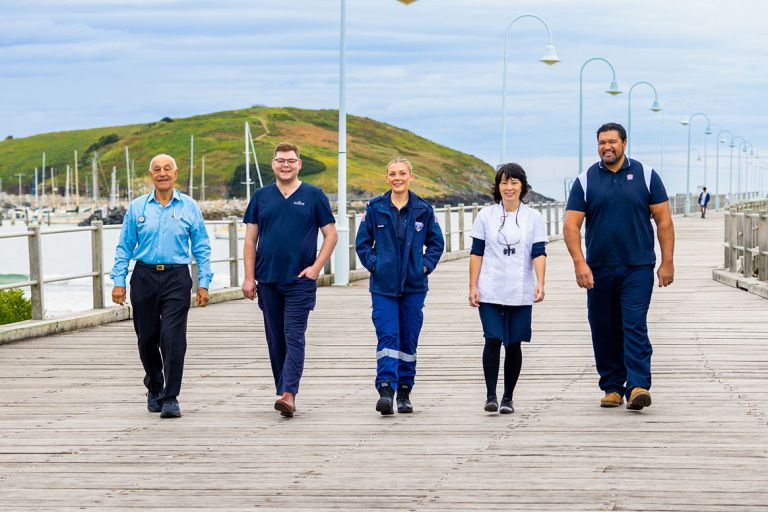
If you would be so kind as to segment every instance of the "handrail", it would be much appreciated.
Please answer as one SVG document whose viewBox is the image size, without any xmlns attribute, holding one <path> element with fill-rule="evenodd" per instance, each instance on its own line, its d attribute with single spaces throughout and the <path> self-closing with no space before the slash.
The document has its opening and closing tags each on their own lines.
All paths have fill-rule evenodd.
<svg viewBox="0 0 768 512">
<path fill-rule="evenodd" d="M 756 200 L 742 202 L 731 206 L 725 213 L 724 218 L 724 268 L 730 272 L 738 274 L 747 278 L 754 278 L 762 282 L 768 282 L 768 200 Z"/>
</svg>

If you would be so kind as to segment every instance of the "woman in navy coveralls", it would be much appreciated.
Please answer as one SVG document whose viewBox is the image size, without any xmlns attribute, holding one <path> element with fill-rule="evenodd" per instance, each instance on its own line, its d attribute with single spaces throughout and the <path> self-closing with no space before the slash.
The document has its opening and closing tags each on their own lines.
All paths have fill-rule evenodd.
<svg viewBox="0 0 768 512">
<path fill-rule="evenodd" d="M 414 177 L 410 162 L 403 158 L 395 158 L 388 164 L 386 178 L 390 188 L 388 192 L 371 200 L 361 221 L 356 240 L 356 251 L 362 263 L 370 272 L 370 289 L 372 300 L 372 318 L 378 339 L 377 352 L 377 375 L 375 384 L 380 396 L 375 407 L 382 415 L 394 414 L 393 400 L 397 389 L 397 407 L 399 413 L 413 413 L 410 397 L 416 370 L 416 350 L 423 321 L 422 311 L 428 287 L 427 275 L 433 272 L 444 250 L 444 239 L 431 205 L 409 190 L 409 186 Z"/>
</svg>

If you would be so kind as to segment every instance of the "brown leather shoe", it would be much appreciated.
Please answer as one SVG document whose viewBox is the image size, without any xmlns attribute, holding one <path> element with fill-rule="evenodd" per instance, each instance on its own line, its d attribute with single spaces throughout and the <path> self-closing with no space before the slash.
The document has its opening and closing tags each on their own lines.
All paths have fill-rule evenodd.
<svg viewBox="0 0 768 512">
<path fill-rule="evenodd" d="M 624 402 L 623 398 L 621 394 L 617 392 L 611 392 L 605 394 L 605 396 L 601 399 L 600 404 L 601 407 L 611 408 L 620 406 Z"/>
<path fill-rule="evenodd" d="M 638 387 L 632 389 L 629 399 L 628 399 L 626 408 L 630 410 L 640 410 L 651 405 L 651 396 L 650 392 L 646 389 Z"/>
<path fill-rule="evenodd" d="M 287 417 L 292 417 L 296 409 L 295 404 L 295 394 L 288 392 L 284 392 L 282 396 L 278 399 L 276 401 L 274 406 L 275 410 L 280 411 L 281 415 Z"/>
</svg>

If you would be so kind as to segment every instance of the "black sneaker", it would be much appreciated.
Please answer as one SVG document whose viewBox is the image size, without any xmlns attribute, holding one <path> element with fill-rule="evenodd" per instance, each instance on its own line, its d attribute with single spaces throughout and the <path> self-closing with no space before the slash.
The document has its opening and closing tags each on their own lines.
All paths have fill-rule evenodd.
<svg viewBox="0 0 768 512">
<path fill-rule="evenodd" d="M 147 408 L 149 412 L 153 413 L 157 413 L 161 412 L 162 408 L 162 399 L 159 398 L 159 393 L 147 392 Z"/>
<path fill-rule="evenodd" d="M 514 412 L 514 408 L 512 402 L 512 400 L 510 399 L 503 398 L 499 409 L 500 414 L 510 414 Z"/>
<path fill-rule="evenodd" d="M 387 381 L 379 385 L 378 391 L 380 396 L 376 404 L 376 411 L 380 412 L 383 415 L 390 415 L 394 414 L 393 403 L 394 391 Z"/>
<path fill-rule="evenodd" d="M 483 409 L 487 412 L 497 412 L 499 408 L 498 400 L 494 397 L 487 399 L 487 400 Z"/>
<path fill-rule="evenodd" d="M 413 413 L 413 409 L 412 404 L 409 398 L 411 388 L 407 386 L 402 385 L 398 387 L 396 402 L 397 402 L 397 413 Z"/>
<path fill-rule="evenodd" d="M 178 400 L 174 397 L 170 398 L 163 399 L 161 414 L 160 415 L 161 418 L 178 418 L 182 416 L 179 405 Z"/>
</svg>

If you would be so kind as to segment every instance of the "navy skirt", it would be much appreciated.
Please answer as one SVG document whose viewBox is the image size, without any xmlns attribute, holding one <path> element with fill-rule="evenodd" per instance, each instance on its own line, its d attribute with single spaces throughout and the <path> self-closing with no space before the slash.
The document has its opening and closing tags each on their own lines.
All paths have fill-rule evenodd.
<svg viewBox="0 0 768 512">
<path fill-rule="evenodd" d="M 512 306 L 480 302 L 479 307 L 480 318 L 482 323 L 484 338 L 489 339 L 497 339 L 502 341 L 505 346 L 511 343 L 529 342 L 531 339 L 532 305 Z"/>
</svg>

